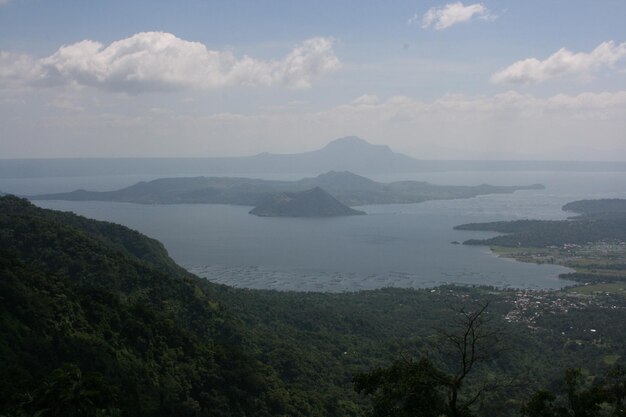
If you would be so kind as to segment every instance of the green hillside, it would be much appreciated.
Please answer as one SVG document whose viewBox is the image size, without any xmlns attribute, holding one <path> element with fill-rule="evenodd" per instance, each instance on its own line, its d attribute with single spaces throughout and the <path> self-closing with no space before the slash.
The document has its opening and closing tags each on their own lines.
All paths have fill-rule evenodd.
<svg viewBox="0 0 626 417">
<path fill-rule="evenodd" d="M 2 273 L 0 315 L 0 410 L 18 415 L 34 415 L 37 411 L 48 410 L 44 415 L 116 415 L 117 409 L 129 416 L 187 416 L 205 414 L 228 416 L 295 414 L 285 387 L 272 370 L 241 350 L 238 345 L 242 335 L 218 301 L 172 262 L 160 243 L 118 225 L 88 220 L 71 214 L 39 209 L 27 202 L 13 197 L 3 197 L 0 201 L 0 266 Z"/>
</svg>

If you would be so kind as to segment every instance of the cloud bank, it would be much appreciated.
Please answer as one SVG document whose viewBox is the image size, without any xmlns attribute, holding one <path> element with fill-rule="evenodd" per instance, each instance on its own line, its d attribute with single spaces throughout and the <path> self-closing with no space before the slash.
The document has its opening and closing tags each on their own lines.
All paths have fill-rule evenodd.
<svg viewBox="0 0 626 417">
<path fill-rule="evenodd" d="M 61 47 L 49 57 L 38 59 L 24 55 L 19 55 L 8 52 L 0 52 L 0 82 L 46 86 L 73 85 L 94 87 L 103 90 L 135 94 L 152 91 L 172 91 L 195 88 L 210 89 L 233 86 L 270 86 L 279 85 L 297 89 L 309 88 L 313 81 L 339 68 L 340 62 L 333 50 L 333 39 L 318 37 L 303 41 L 281 60 L 259 60 L 247 56 L 237 57 L 232 52 L 209 50 L 204 44 L 181 39 L 170 33 L 158 32 L 142 32 L 114 42 L 107 46 L 93 40 L 85 40 Z"/>
<path fill-rule="evenodd" d="M 614 41 L 608 41 L 602 43 L 589 53 L 574 53 L 563 47 L 543 61 L 534 58 L 530 58 L 518 61 L 506 68 L 492 75 L 491 81 L 495 83 L 529 84 L 543 82 L 553 79 L 576 76 L 581 77 L 590 76 L 599 71 L 606 68 L 614 68 L 617 63 L 626 57 L 626 42 L 616 45 Z"/>
<path fill-rule="evenodd" d="M 114 108 L 93 113 L 85 101 L 78 103 L 66 102 L 50 103 L 58 107 L 84 105 L 84 111 L 57 112 L 40 119 L 21 120 L 0 114 L 0 122 L 7 132 L 18 132 L 5 136 L 3 144 L 7 156 L 18 157 L 31 154 L 35 148 L 41 157 L 71 156 L 149 156 L 232 155 L 253 154 L 265 151 L 282 152 L 298 152 L 319 148 L 332 138 L 355 135 L 388 144 L 396 150 L 421 157 L 450 158 L 454 159 L 491 158 L 508 159 L 536 157 L 547 159 L 591 159 L 598 158 L 586 153 L 563 153 L 559 150 L 571 147 L 591 147 L 607 150 L 624 148 L 623 133 L 626 129 L 626 90 L 611 92 L 587 92 L 573 95 L 561 94 L 544 97 L 512 91 L 486 96 L 446 95 L 434 100 L 421 100 L 413 97 L 364 95 L 346 103 L 321 110 L 308 109 L 295 106 L 289 109 L 267 109 L 252 113 L 224 112 L 205 114 L 183 111 L 174 106 L 162 109 L 146 108 L 136 111 Z M 23 137 L 32 137 L 26 143 Z"/>
<path fill-rule="evenodd" d="M 483 4 L 478 3 L 465 6 L 461 1 L 454 3 L 450 3 L 440 7 L 432 7 L 425 13 L 422 19 L 422 28 L 426 29 L 432 27 L 436 30 L 443 30 L 457 24 L 467 22 L 473 19 L 492 20 L 496 18 Z M 414 15 L 409 21 L 409 24 L 416 20 L 418 16 Z"/>
<path fill-rule="evenodd" d="M 561 115 L 567 118 L 579 118 L 604 120 L 608 118 L 620 118 L 626 115 L 626 91 L 608 92 L 587 92 L 574 95 L 560 94 L 543 98 L 513 91 L 493 95 L 473 97 L 460 94 L 449 94 L 429 102 L 402 96 L 394 96 L 384 101 L 374 95 L 364 95 L 347 104 L 335 108 L 330 112 L 343 118 L 353 119 L 358 115 L 363 116 L 363 120 L 376 119 L 387 122 L 423 122 L 426 118 L 433 117 L 442 120 L 448 119 L 458 121 L 465 120 L 470 121 L 490 119 L 501 119 L 505 116 L 518 118 L 537 119 Z"/>
</svg>

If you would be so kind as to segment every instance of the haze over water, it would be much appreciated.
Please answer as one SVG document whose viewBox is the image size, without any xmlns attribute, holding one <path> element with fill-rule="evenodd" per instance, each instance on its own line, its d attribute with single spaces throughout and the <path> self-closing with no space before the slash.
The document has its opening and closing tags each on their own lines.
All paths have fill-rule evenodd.
<svg viewBox="0 0 626 417">
<path fill-rule="evenodd" d="M 437 184 L 475 185 L 483 183 L 498 185 L 520 185 L 539 183 L 546 185 L 547 190 L 530 190 L 507 194 L 480 196 L 476 198 L 410 204 L 362 206 L 369 215 L 321 219 L 281 218 L 261 218 L 249 215 L 249 207 L 218 205 L 144 205 L 104 202 L 37 201 L 38 205 L 47 208 L 72 211 L 92 218 L 120 223 L 162 241 L 175 261 L 191 271 L 212 281 L 239 287 L 286 290 L 339 292 L 386 287 L 430 287 L 447 283 L 491 285 L 502 287 L 554 289 L 568 284 L 556 276 L 569 270 L 560 266 L 526 264 L 496 257 L 486 248 L 450 244 L 454 241 L 493 236 L 493 233 L 454 231 L 453 227 L 461 223 L 529 218 L 544 219 L 563 219 L 569 215 L 559 208 L 566 202 L 584 198 L 626 198 L 626 180 L 622 173 L 587 172 L 444 172 L 378 176 L 371 178 L 382 181 L 405 179 L 422 180 Z M 0 190 L 19 194 L 64 191 L 80 188 L 99 190 L 113 189 L 152 177 L 101 177 L 20 179 L 0 179 Z"/>
</svg>

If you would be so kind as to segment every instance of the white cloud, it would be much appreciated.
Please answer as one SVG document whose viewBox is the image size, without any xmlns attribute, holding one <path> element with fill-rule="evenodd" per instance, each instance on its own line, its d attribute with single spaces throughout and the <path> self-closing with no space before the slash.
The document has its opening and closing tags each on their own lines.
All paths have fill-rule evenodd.
<svg viewBox="0 0 626 417">
<path fill-rule="evenodd" d="M 0 0 L 0 6 L 3 6 L 9 3 L 10 0 Z"/>
<path fill-rule="evenodd" d="M 563 48 L 542 61 L 535 58 L 530 58 L 518 61 L 506 68 L 492 75 L 491 81 L 495 83 L 509 83 L 526 84 L 542 82 L 547 80 L 572 76 L 584 77 L 589 76 L 605 68 L 613 68 L 618 62 L 626 57 L 626 42 L 617 45 L 612 40 L 602 43 L 589 53 L 575 53 Z"/>
<path fill-rule="evenodd" d="M 375 105 L 379 104 L 380 100 L 378 96 L 366 94 L 359 97 L 352 101 L 353 106 L 354 105 Z"/>
<path fill-rule="evenodd" d="M 422 19 L 422 28 L 427 28 L 432 27 L 437 30 L 443 30 L 460 23 L 467 22 L 475 18 L 486 20 L 493 20 L 498 17 L 491 13 L 482 3 L 478 3 L 465 6 L 461 1 L 454 3 L 450 3 L 440 7 L 432 7 L 425 13 Z M 417 20 L 417 14 L 408 20 L 411 23 Z"/>
<path fill-rule="evenodd" d="M 9 82 L 14 82 L 25 79 L 36 80 L 40 75 L 40 69 L 36 60 L 28 55 L 18 54 L 4 51 L 0 51 L 0 81 Z"/>
<path fill-rule="evenodd" d="M 88 86 L 108 91 L 119 91 L 133 94 L 151 91 L 164 91 L 197 88 L 209 89 L 231 86 L 264 86 L 281 85 L 295 89 L 309 88 L 313 81 L 339 68 L 340 62 L 334 52 L 332 39 L 319 37 L 306 40 L 296 47 L 281 60 L 258 60 L 248 56 L 236 57 L 232 52 L 209 50 L 202 43 L 183 40 L 169 33 L 157 32 L 143 32 L 112 43 L 107 46 L 91 40 L 86 40 L 61 47 L 51 56 L 39 59 L 0 51 L 0 82 L 19 82 L 29 85 L 71 85 Z"/>
</svg>

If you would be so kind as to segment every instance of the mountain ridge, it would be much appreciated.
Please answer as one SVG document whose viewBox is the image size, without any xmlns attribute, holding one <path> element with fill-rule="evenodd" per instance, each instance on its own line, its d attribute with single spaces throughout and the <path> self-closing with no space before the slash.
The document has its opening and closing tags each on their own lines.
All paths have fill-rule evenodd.
<svg viewBox="0 0 626 417">
<path fill-rule="evenodd" d="M 347 171 L 339 172 L 331 171 L 316 177 L 310 177 L 295 181 L 280 181 L 238 177 L 194 177 L 162 178 L 147 182 L 141 182 L 115 191 L 97 192 L 78 190 L 67 193 L 46 194 L 30 196 L 32 200 L 113 201 L 146 204 L 173 204 L 182 203 L 227 204 L 257 206 L 264 203 L 272 195 L 288 192 L 299 192 L 316 187 L 322 188 L 343 204 L 350 206 L 373 204 L 392 204 L 415 203 L 431 200 L 442 200 L 458 198 L 468 198 L 483 194 L 506 193 L 527 189 L 543 189 L 543 185 L 537 184 L 526 186 L 493 186 L 484 184 L 476 186 L 461 186 L 437 185 L 416 181 L 402 181 L 387 183 L 380 183 Z"/>
<path fill-rule="evenodd" d="M 14 159 L 0 160 L 0 178 L 20 178 L 24 177 L 144 174 L 164 175 L 173 174 L 245 174 L 298 173 L 311 174 L 333 170 L 349 170 L 361 174 L 407 172 L 419 171 L 419 162 L 409 156 L 394 152 L 387 145 L 375 145 L 355 136 L 334 139 L 319 149 L 298 153 L 273 153 L 263 152 L 255 155 L 222 157 L 180 158 L 83 158 L 41 159 Z"/>
</svg>

